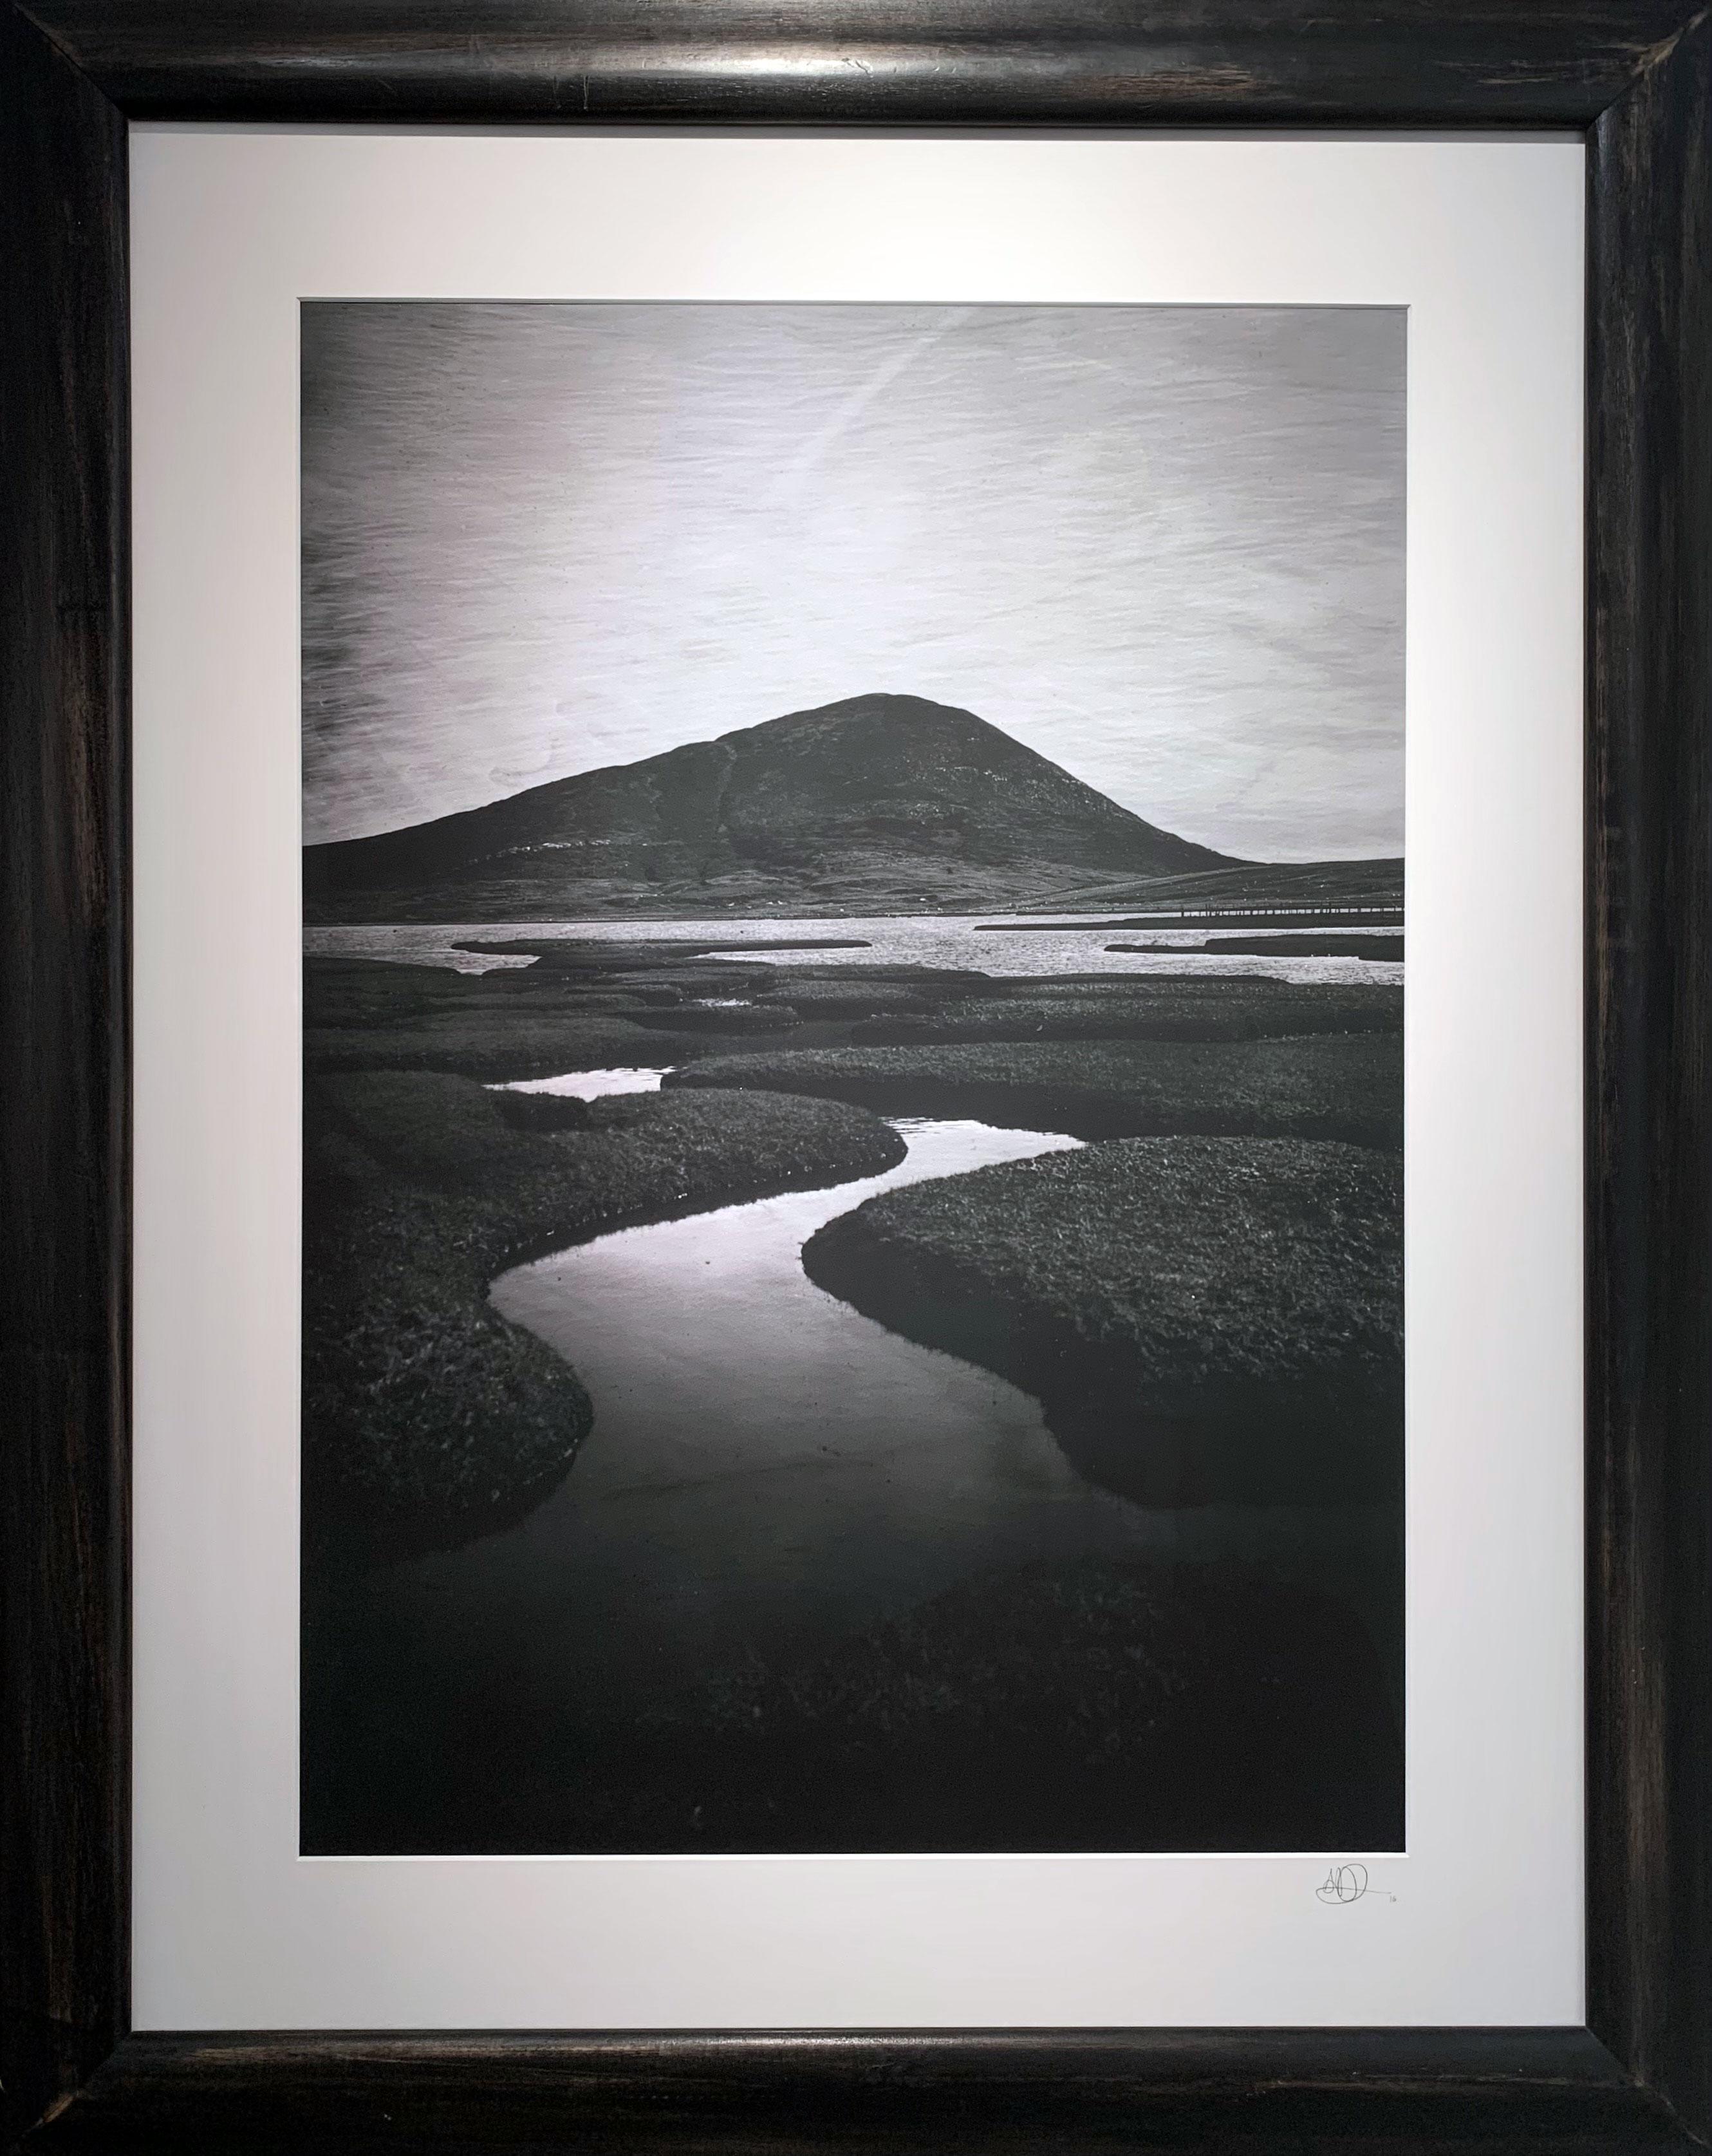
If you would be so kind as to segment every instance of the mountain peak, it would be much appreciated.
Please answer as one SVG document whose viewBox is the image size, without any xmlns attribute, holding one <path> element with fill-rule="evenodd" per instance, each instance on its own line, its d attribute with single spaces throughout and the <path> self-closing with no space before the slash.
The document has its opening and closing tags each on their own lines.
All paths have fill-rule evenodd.
<svg viewBox="0 0 1712 2156">
<path fill-rule="evenodd" d="M 832 729 L 848 724 L 941 726 L 976 730 L 1007 740 L 999 729 L 966 710 L 907 693 L 875 690 L 764 721 L 719 737 L 725 741 L 774 738 L 791 732 Z"/>
<path fill-rule="evenodd" d="M 785 743 L 848 736 L 868 742 L 889 735 L 938 745 L 942 754 L 960 748 L 968 753 L 1028 757 L 1033 753 L 996 726 L 965 709 L 913 695 L 889 691 L 873 691 L 777 717 L 720 737 L 720 742 L 741 748 L 762 749 Z"/>
</svg>

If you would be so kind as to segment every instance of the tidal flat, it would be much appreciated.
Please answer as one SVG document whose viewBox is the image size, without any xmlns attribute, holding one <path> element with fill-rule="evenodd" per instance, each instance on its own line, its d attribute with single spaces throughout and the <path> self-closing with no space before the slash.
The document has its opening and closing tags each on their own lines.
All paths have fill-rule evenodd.
<svg viewBox="0 0 1712 2156">
<path fill-rule="evenodd" d="M 305 963 L 304 1848 L 346 1851 L 1387 1845 L 1401 1832 L 1400 991 L 1392 983 L 1187 974 L 1041 978 L 679 941 L 519 940 L 489 972 L 319 956 Z M 823 1459 L 813 1375 L 777 1462 L 741 1457 L 684 1364 L 685 1420 L 661 1486 L 624 1440 L 640 1395 L 593 1352 L 592 1307 L 575 1299 L 549 1324 L 492 1284 L 549 1252 L 598 1262 L 642 1224 L 761 1212 L 787 1191 L 823 1194 L 786 1251 L 815 1309 L 842 1312 L 851 1356 L 890 1339 L 947 1374 L 880 1413 L 892 1452 Z M 664 1301 L 618 1301 L 689 1360 L 707 1324 L 767 1392 L 769 1311 L 748 1309 L 741 1240 L 716 1239 Z M 915 1119 L 951 1116 L 1069 1148 L 915 1180 L 862 1202 L 903 1158 Z M 1007 1431 L 998 1453 L 956 1454 L 939 1389 L 961 1371 L 971 1414 Z M 579 1097 L 574 1074 L 618 1072 L 663 1088 Z M 719 1558 L 696 1491 L 715 1481 L 733 1548 Z"/>
<path fill-rule="evenodd" d="M 965 1116 L 1100 1141 L 1147 1137 L 1314 1141 L 1394 1148 L 1401 1140 L 1401 992 L 1387 985 L 1310 985 L 1263 978 L 1106 976 L 1052 984 L 956 971 L 811 962 L 811 952 L 713 954 L 705 946 L 555 940 L 514 947 L 531 964 L 479 974 L 349 957 L 305 961 L 305 1502 L 306 1546 L 314 1553 L 392 1551 L 478 1533 L 525 1508 L 568 1467 L 592 1414 L 573 1368 L 489 1307 L 488 1282 L 518 1258 L 644 1218 L 875 1172 L 901 1155 L 883 1116 Z M 493 1091 L 495 1085 L 608 1067 L 662 1069 L 664 1091 L 595 1101 Z M 1217 1251 L 1220 1243 L 1177 1204 L 1163 1233 Z M 1001 1329 L 1015 1313 L 997 1296 Z"/>
</svg>

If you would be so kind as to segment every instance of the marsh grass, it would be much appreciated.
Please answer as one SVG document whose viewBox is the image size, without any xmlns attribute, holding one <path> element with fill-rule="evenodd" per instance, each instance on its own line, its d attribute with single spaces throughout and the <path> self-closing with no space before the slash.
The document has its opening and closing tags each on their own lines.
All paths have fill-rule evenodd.
<svg viewBox="0 0 1712 2156">
<path fill-rule="evenodd" d="M 1336 1143 L 1245 1139 L 1120 1141 L 885 1192 L 824 1227 L 803 1250 L 809 1277 L 905 1336 L 977 1362 L 1034 1393 L 1066 1454 L 1089 1479 L 1151 1505 L 1211 1502 L 1338 1502 L 1391 1495 L 1401 1486 L 1402 1401 L 1402 1177 L 1396 1156 Z"/>
<path fill-rule="evenodd" d="M 1061 1041 L 1092 1040 L 1239 1041 L 1292 1036 L 1394 1031 L 1399 1029 L 1400 1010 L 1373 996 L 1309 993 L 1299 997 L 1156 992 L 1148 994 L 986 998 L 931 1017 L 888 1016 L 856 1024 L 850 1038 L 857 1045 L 902 1045 L 1040 1040 Z"/>
<path fill-rule="evenodd" d="M 745 1087 L 854 1102 L 884 1115 L 975 1117 L 1004 1127 L 1053 1130 L 1089 1139 L 1155 1136 L 1247 1136 L 1337 1140 L 1372 1147 L 1397 1147 L 1402 1140 L 1402 1041 L 1394 1033 L 1364 1033 L 1228 1042 L 1155 1040 L 996 1041 L 915 1047 L 849 1046 L 709 1057 L 668 1075 L 668 1088 Z"/>
</svg>

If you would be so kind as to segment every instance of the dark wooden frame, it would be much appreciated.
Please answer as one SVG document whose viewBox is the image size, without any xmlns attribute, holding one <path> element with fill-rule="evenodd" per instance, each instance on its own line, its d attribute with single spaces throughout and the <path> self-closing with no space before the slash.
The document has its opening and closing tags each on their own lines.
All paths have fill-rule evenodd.
<svg viewBox="0 0 1712 2156">
<path fill-rule="evenodd" d="M 46 2149 L 1266 2145 L 1278 2149 L 1680 2146 L 1712 2133 L 1712 13 L 1695 0 L 8 0 L 0 28 L 0 2064 L 13 2128 Z M 128 2035 L 128 529 L 126 434 L 126 119 L 931 126 L 1545 127 L 1584 130 L 1589 144 L 1587 927 L 1587 2026 L 1584 2030 L 878 2032 L 866 2035 Z"/>
</svg>

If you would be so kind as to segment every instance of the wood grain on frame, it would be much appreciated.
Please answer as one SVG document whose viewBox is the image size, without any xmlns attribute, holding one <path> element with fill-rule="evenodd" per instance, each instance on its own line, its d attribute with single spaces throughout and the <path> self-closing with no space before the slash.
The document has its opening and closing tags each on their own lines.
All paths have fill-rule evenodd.
<svg viewBox="0 0 1712 2156">
<path fill-rule="evenodd" d="M 8 13 L 0 34 L 0 2081 L 25 2118 L 84 2078 L 125 2030 L 128 1972 L 129 919 L 127 403 L 124 338 L 127 157 L 122 116 L 22 18 Z"/>
<path fill-rule="evenodd" d="M 1663 2105 L 1639 2097 L 1605 2048 L 1584 2030 L 1236 2030 L 499 2034 L 135 2037 L 98 2073 L 47 2141 L 67 2156 L 122 2150 L 193 2149 L 211 2156 L 290 2156 L 297 2150 L 564 2148 L 778 2156 L 824 2148 L 916 2156 L 966 2151 L 1112 2156 L 1141 2148 L 1305 2152 L 1335 2145 L 1338 2156 L 1477 2156 L 1512 2149 L 1678 2151 L 1683 2140 Z"/>
<path fill-rule="evenodd" d="M 1705 1069 L 1712 955 L 1712 23 L 1689 0 L 44 0 L 0 28 L 0 2072 L 13 2123 L 48 2148 L 1099 2148 L 1240 2144 L 1345 2151 L 1679 2146 L 1712 2133 L 1712 1129 Z M 966 2032 L 823 2037 L 127 2037 L 127 529 L 125 516 L 126 117 L 710 122 L 1590 126 L 1589 1260 L 1589 2015 L 1592 2031 Z"/>
<path fill-rule="evenodd" d="M 1682 27 L 1683 0 L 1392 1 L 1369 7 L 1304 0 L 1162 0 L 1144 10 L 1127 0 L 44 0 L 31 10 L 128 114 L 152 117 L 577 122 L 756 121 L 843 125 L 1120 126 L 1271 123 L 1584 125 L 1597 116 Z"/>
<path fill-rule="evenodd" d="M 1712 1819 L 1712 20 L 1704 17 L 1593 129 L 1590 174 L 1587 809 L 1588 1297 L 1587 1553 L 1589 2022 L 1644 2080 L 1667 2089 L 1702 2128 L 1712 2112 L 1712 1891 L 1706 1823 Z"/>
</svg>

